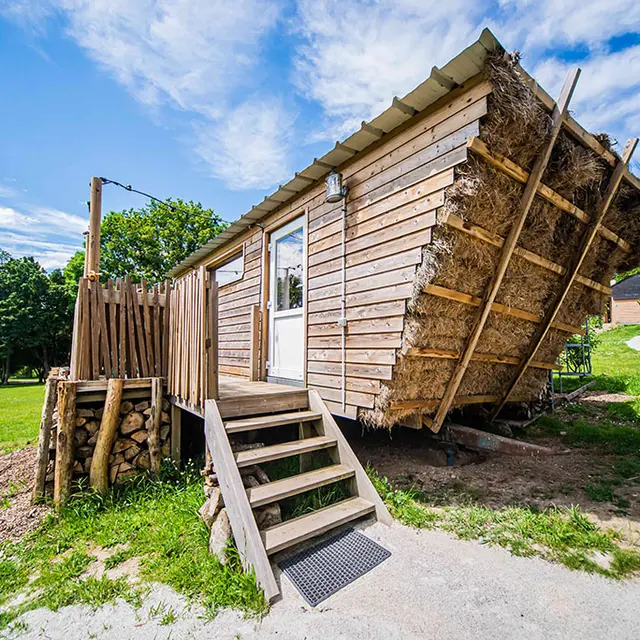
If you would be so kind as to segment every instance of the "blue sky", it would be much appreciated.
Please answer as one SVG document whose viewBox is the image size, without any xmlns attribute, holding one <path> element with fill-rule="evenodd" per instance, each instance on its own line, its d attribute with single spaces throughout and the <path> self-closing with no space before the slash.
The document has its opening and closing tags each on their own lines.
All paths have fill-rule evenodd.
<svg viewBox="0 0 640 640">
<path fill-rule="evenodd" d="M 593 131 L 606 131 L 622 142 L 640 132 L 640 3 L 635 0 L 523 0 L 430 2 L 425 0 L 0 0 L 0 247 L 16 256 L 33 255 L 48 269 L 62 265 L 81 244 L 87 218 L 88 183 L 92 175 L 106 176 L 161 197 L 180 197 L 201 202 L 232 221 L 340 139 L 388 106 L 393 96 L 405 94 L 427 77 L 433 64 L 442 65 L 475 39 L 487 25 L 507 48 L 522 51 L 524 65 L 555 96 L 570 66 L 581 65 L 583 72 L 571 107 L 582 124 Z M 145 199 L 109 186 L 104 191 L 105 210 L 141 205 Z"/>
</svg>

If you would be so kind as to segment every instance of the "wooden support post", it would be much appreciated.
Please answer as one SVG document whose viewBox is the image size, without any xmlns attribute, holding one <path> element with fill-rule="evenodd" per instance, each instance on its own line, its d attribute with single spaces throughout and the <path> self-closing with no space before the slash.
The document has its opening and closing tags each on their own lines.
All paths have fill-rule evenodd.
<svg viewBox="0 0 640 640">
<path fill-rule="evenodd" d="M 36 463 L 34 484 L 32 496 L 33 502 L 37 502 L 44 497 L 46 473 L 49 461 L 49 450 L 54 409 L 56 404 L 58 379 L 50 376 L 47 380 L 45 388 L 45 394 L 41 417 L 37 451 L 37 459 Z"/>
<path fill-rule="evenodd" d="M 583 238 L 579 249 L 572 260 L 571 265 L 563 279 L 560 291 L 546 313 L 542 323 L 537 327 L 526 354 L 511 381 L 506 392 L 502 395 L 491 419 L 495 419 L 526 370 L 531 363 L 537 350 L 549 331 L 570 289 L 576 278 L 585 258 L 614 199 L 623 177 L 627 169 L 627 165 L 638 143 L 638 138 L 628 140 L 621 158 L 613 173 L 597 212 L 591 221 Z"/>
<path fill-rule="evenodd" d="M 258 305 L 253 305 L 251 308 L 250 325 L 250 381 L 256 381 L 260 380 L 260 317 L 261 313 Z"/>
<path fill-rule="evenodd" d="M 56 450 L 56 458 L 54 478 L 54 502 L 57 509 L 70 497 L 73 474 L 74 460 L 74 447 L 77 383 L 72 381 L 63 381 L 58 387 L 58 426 Z"/>
<path fill-rule="evenodd" d="M 180 468 L 181 462 L 181 426 L 182 410 L 174 404 L 171 404 L 171 458 L 176 466 Z"/>
<path fill-rule="evenodd" d="M 218 389 L 218 293 L 218 285 L 214 278 L 210 278 L 209 299 L 207 319 L 207 337 L 206 341 L 207 361 L 206 390 L 207 389 L 206 399 L 218 399 L 219 390 Z"/>
<path fill-rule="evenodd" d="M 84 272 L 84 277 L 88 277 L 92 280 L 99 280 L 100 250 L 100 231 L 102 199 L 102 180 L 97 177 L 92 177 L 91 181 L 90 196 L 90 209 L 89 232 L 86 245 Z"/>
<path fill-rule="evenodd" d="M 90 484 L 93 489 L 101 493 L 106 492 L 109 486 L 109 460 L 120 416 L 120 409 L 124 380 L 120 378 L 112 378 L 108 380 L 104 411 L 102 417 L 98 433 L 98 437 L 92 459 L 90 471 Z"/>
<path fill-rule="evenodd" d="M 552 114 L 551 131 L 543 149 L 537 158 L 524 190 L 519 206 L 519 210 L 503 246 L 497 268 L 486 291 L 480 313 L 468 338 L 464 351 L 453 372 L 431 427 L 434 432 L 438 432 L 453 402 L 490 313 L 527 217 L 558 136 L 580 73 L 579 68 L 569 73 L 564 85 L 558 102 Z"/>
<path fill-rule="evenodd" d="M 161 378 L 155 377 L 151 379 L 151 414 L 148 423 L 148 446 L 150 458 L 150 470 L 155 476 L 159 473 L 161 465 L 160 436 L 160 426 L 161 428 L 163 390 Z"/>
</svg>

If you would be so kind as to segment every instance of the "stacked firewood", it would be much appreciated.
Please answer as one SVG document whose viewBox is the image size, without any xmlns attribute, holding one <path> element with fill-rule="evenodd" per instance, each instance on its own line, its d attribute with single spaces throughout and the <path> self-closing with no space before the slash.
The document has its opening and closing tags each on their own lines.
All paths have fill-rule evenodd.
<svg viewBox="0 0 640 640">
<path fill-rule="evenodd" d="M 126 400 L 120 404 L 120 419 L 109 458 L 109 482 L 113 483 L 135 474 L 140 470 L 148 470 L 150 466 L 150 456 L 147 443 L 151 412 L 149 400 L 143 400 L 136 403 Z M 76 410 L 74 445 L 74 475 L 89 475 L 104 406 L 93 408 L 79 406 Z M 170 456 L 170 431 L 169 402 L 164 398 L 160 432 L 160 450 L 163 458 Z M 53 415 L 53 425 L 50 443 L 50 451 L 56 451 L 58 417 L 56 408 Z M 55 454 L 49 456 L 50 461 L 47 476 L 47 482 L 53 482 L 53 469 Z"/>
<path fill-rule="evenodd" d="M 202 473 L 205 479 L 204 490 L 206 499 L 199 513 L 203 520 L 210 530 L 209 549 L 210 553 L 218 558 L 221 563 L 226 563 L 225 549 L 229 540 L 232 536 L 231 526 L 218 483 L 216 471 L 212 462 L 209 458 Z M 282 522 L 281 510 L 279 504 L 274 503 L 253 510 L 258 529 L 265 529 Z M 255 487 L 270 482 L 269 477 L 261 467 L 256 465 L 239 469 L 245 488 Z M 231 443 L 234 451 L 265 446 L 262 444 L 253 444 L 245 445 Z"/>
</svg>

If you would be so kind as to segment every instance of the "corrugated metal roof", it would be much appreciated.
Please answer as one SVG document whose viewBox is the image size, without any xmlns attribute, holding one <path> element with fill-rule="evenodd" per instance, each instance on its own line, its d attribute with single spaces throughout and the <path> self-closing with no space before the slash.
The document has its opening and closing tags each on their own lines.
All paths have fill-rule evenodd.
<svg viewBox="0 0 640 640">
<path fill-rule="evenodd" d="M 612 286 L 612 298 L 615 300 L 631 300 L 640 299 L 640 274 L 636 274 L 628 277 Z"/>
<path fill-rule="evenodd" d="M 441 68 L 434 67 L 428 79 L 402 98 L 394 98 L 390 107 L 368 123 L 363 122 L 361 128 L 342 142 L 337 142 L 334 148 L 300 172 L 236 221 L 210 241 L 192 254 L 168 273 L 168 277 L 175 277 L 199 262 L 210 253 L 244 231 L 250 226 L 284 203 L 294 198 L 310 185 L 325 177 L 331 169 L 364 150 L 383 135 L 390 132 L 449 92 L 456 86 L 462 84 L 482 71 L 488 52 L 502 46 L 488 28 L 484 29 L 478 40 Z"/>
</svg>

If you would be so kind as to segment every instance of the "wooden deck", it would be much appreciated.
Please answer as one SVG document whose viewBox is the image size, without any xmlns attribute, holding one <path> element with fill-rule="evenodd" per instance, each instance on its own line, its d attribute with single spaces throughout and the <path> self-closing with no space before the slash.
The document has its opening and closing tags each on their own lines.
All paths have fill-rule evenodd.
<svg viewBox="0 0 640 640">
<path fill-rule="evenodd" d="M 284 404 L 281 410 L 297 408 L 298 396 L 307 392 L 303 387 L 271 383 L 260 381 L 255 381 L 229 376 L 220 375 L 218 382 L 218 404 L 224 417 L 230 417 L 236 414 L 236 409 L 245 409 L 247 404 L 255 403 L 257 410 L 261 408 L 263 401 L 272 396 L 282 396 Z M 176 406 L 204 418 L 204 409 L 193 405 L 175 396 L 170 396 L 170 402 Z"/>
</svg>

